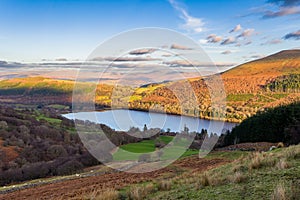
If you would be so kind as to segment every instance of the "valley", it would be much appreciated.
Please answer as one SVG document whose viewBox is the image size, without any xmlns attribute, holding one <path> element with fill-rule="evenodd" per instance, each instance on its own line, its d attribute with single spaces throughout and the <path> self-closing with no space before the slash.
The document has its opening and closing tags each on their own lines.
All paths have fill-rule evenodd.
<svg viewBox="0 0 300 200">
<path fill-rule="evenodd" d="M 202 77 L 179 81 L 163 83 L 156 83 L 145 85 L 135 88 L 122 85 L 115 85 L 99 84 L 88 82 L 76 83 L 73 81 L 60 80 L 38 77 L 19 78 L 0 81 L 0 102 L 5 103 L 17 103 L 41 105 L 56 104 L 71 105 L 73 86 L 81 88 L 88 93 L 92 87 L 96 89 L 94 99 L 82 99 L 88 101 L 94 101 L 97 110 L 108 108 L 121 108 L 145 111 L 164 112 L 171 114 L 183 115 L 197 117 L 205 119 L 222 120 L 232 122 L 240 122 L 260 111 L 270 108 L 298 101 L 300 97 L 299 88 L 300 60 L 299 55 L 300 50 L 286 50 L 261 59 L 246 63 L 229 70 L 218 75 L 221 79 L 226 93 L 226 99 L 222 100 L 212 99 L 221 103 L 212 102 L 211 93 L 208 87 L 207 83 L 213 84 L 209 87 L 218 87 L 214 81 L 214 77 Z M 190 97 L 191 88 L 194 93 L 196 103 L 190 102 L 184 96 Z M 176 88 L 180 88 L 180 93 L 183 99 L 176 95 Z M 292 82 L 298 82 L 294 85 L 289 85 L 288 80 Z M 182 101 L 187 101 L 183 104 L 182 105 Z"/>
<path fill-rule="evenodd" d="M 212 102 L 207 82 L 213 83 L 214 76 L 202 77 L 184 80 L 143 85 L 136 88 L 123 85 L 98 84 L 93 82 L 78 82 L 38 77 L 17 78 L 0 81 L 0 142 L 1 168 L 0 179 L 2 187 L 0 189 L 0 199 L 84 199 L 179 199 L 185 197 L 192 199 L 213 199 L 220 197 L 227 199 L 239 199 L 249 197 L 249 199 L 272 198 L 278 190 L 284 190 L 284 194 L 292 199 L 300 195 L 299 184 L 299 138 L 299 98 L 300 50 L 288 50 L 254 61 L 244 64 L 215 76 L 222 77 L 225 90 L 225 104 L 222 104 L 222 98 L 216 98 L 217 102 Z M 93 101 L 96 110 L 101 111 L 124 110 L 125 109 L 158 113 L 163 112 L 174 115 L 181 115 L 209 120 L 236 122 L 240 124 L 231 131 L 222 132 L 213 149 L 205 158 L 199 158 L 199 150 L 205 139 L 212 139 L 217 136 L 204 129 L 196 133 L 194 140 L 182 156 L 169 166 L 149 173 L 129 173 L 117 171 L 124 169 L 138 171 L 169 157 L 163 156 L 175 153 L 162 150 L 164 146 L 171 143 L 176 135 L 188 138 L 191 131 L 185 128 L 177 133 L 168 130 L 159 130 L 152 127 L 143 130 L 132 127 L 129 131 L 116 130 L 103 124 L 95 124 L 89 121 L 76 121 L 77 127 L 83 126 L 89 138 L 94 138 L 97 129 L 102 129 L 116 147 L 108 147 L 110 153 L 102 155 L 106 163 L 117 168 L 112 169 L 98 162 L 89 152 L 79 138 L 73 121 L 61 116 L 72 111 L 72 95 L 75 84 L 84 93 L 96 92 Z M 129 135 L 130 130 L 145 136 L 155 130 L 159 133 L 146 139 L 137 138 Z M 194 90 L 197 105 L 186 97 L 190 96 L 190 87 Z M 124 157 L 123 151 L 143 154 L 131 157 Z M 80 99 L 84 102 L 92 101 L 89 96 L 82 95 Z M 178 97 L 173 92 L 180 89 L 182 97 Z M 158 150 L 162 156 L 151 153 Z M 133 160 L 139 160 L 136 164 Z"/>
</svg>

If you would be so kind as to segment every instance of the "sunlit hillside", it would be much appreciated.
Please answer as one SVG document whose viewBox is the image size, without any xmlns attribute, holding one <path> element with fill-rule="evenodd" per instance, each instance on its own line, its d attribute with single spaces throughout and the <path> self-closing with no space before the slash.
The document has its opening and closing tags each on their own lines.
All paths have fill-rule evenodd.
<svg viewBox="0 0 300 200">
<path fill-rule="evenodd" d="M 209 90 L 207 84 L 211 79 L 211 77 L 195 78 L 188 80 L 162 83 L 150 84 L 136 88 L 128 86 L 120 85 L 116 86 L 103 84 L 99 84 L 96 90 L 95 103 L 101 107 L 127 108 L 141 110 L 163 111 L 174 114 L 180 114 L 204 118 L 239 122 L 266 108 L 294 102 L 300 100 L 299 88 L 300 86 L 300 50 L 286 50 L 269 56 L 264 58 L 249 62 L 236 67 L 221 74 L 226 94 L 226 105 L 214 107 L 212 105 Z M 4 102 L 26 103 L 30 104 L 32 101 L 46 104 L 50 103 L 71 103 L 71 97 L 75 82 L 74 81 L 60 80 L 38 77 L 31 77 L 27 78 L 20 78 L 0 81 L 1 101 Z M 76 85 L 87 91 L 96 87 L 94 83 L 77 83 Z M 197 106 L 191 100 L 191 90 L 195 92 Z M 180 90 L 180 96 L 174 92 Z M 15 96 L 12 101 L 11 96 Z M 88 98 L 83 95 L 82 98 Z M 36 96 L 40 98 L 31 98 Z"/>
</svg>

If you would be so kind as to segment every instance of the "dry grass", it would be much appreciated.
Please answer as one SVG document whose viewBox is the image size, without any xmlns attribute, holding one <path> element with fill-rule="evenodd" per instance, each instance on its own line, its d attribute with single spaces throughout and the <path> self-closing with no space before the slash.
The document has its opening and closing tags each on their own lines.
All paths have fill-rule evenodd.
<svg viewBox="0 0 300 200">
<path fill-rule="evenodd" d="M 297 148 L 297 146 L 290 146 L 290 147 L 286 149 L 283 153 L 283 156 L 287 159 L 291 159 L 300 158 L 300 148 Z"/>
<path fill-rule="evenodd" d="M 120 195 L 119 196 L 119 192 L 115 190 L 111 189 L 109 189 L 105 191 L 100 195 L 95 198 L 95 200 L 118 200 Z"/>
<path fill-rule="evenodd" d="M 248 170 L 248 167 L 241 163 L 244 163 L 246 161 L 238 161 L 241 162 L 232 167 L 232 171 L 235 172 L 243 172 Z"/>
<path fill-rule="evenodd" d="M 200 182 L 202 186 L 209 186 L 211 183 L 211 181 L 208 175 L 206 174 L 208 173 L 204 173 L 201 177 Z"/>
<path fill-rule="evenodd" d="M 295 200 L 299 199 L 300 195 L 300 180 L 293 182 L 291 186 L 291 193 L 290 198 L 291 200 Z"/>
<path fill-rule="evenodd" d="M 289 163 L 287 162 L 285 158 L 280 159 L 277 163 L 276 166 L 277 169 L 286 169 L 290 167 Z"/>
<path fill-rule="evenodd" d="M 278 184 L 275 188 L 271 197 L 271 200 L 286 200 L 289 198 L 286 195 L 286 190 L 283 184 L 279 183 L 281 184 Z"/>
<path fill-rule="evenodd" d="M 274 171 L 278 171 L 286 169 L 292 166 L 292 161 L 288 160 L 288 158 L 298 158 L 300 154 L 299 146 L 295 147 L 292 146 L 287 148 L 283 148 L 274 152 L 255 152 L 246 156 L 240 158 L 226 166 L 215 169 L 209 170 L 205 172 L 184 173 L 168 181 L 174 184 L 173 189 L 185 185 L 185 187 L 204 190 L 206 186 L 215 186 L 226 185 L 226 184 L 235 186 L 240 183 L 239 187 L 246 187 L 244 183 L 251 182 L 254 177 L 259 176 L 255 173 L 251 173 L 253 169 L 261 169 L 263 172 L 271 170 Z M 275 186 L 272 196 L 272 200 L 299 199 L 300 187 L 298 183 L 291 185 L 293 187 L 285 188 L 283 184 L 276 186 L 276 182 L 267 182 L 267 187 L 271 188 Z"/>
<path fill-rule="evenodd" d="M 276 158 L 272 155 L 274 154 L 269 153 L 269 154 L 262 152 L 263 153 L 256 152 L 250 157 L 251 159 L 251 160 L 249 164 L 249 168 L 250 170 L 254 169 L 258 169 L 262 167 L 273 167 L 276 163 Z"/>
<path fill-rule="evenodd" d="M 163 181 L 159 181 L 157 184 L 158 190 L 163 191 L 167 191 L 171 189 L 172 185 L 172 180 L 161 180 Z"/>
<path fill-rule="evenodd" d="M 127 194 L 128 198 L 134 200 L 139 200 L 143 199 L 149 194 L 153 193 L 155 190 L 155 186 L 151 183 L 146 185 L 141 186 L 137 186 L 137 185 L 131 187 Z"/>
<path fill-rule="evenodd" d="M 257 169 L 261 167 L 262 166 L 263 156 L 261 153 L 257 152 L 255 152 L 252 156 L 249 166 L 249 169 Z"/>
<path fill-rule="evenodd" d="M 118 191 L 113 189 L 108 189 L 103 191 L 96 189 L 90 193 L 83 196 L 82 197 L 81 199 L 90 200 L 118 200 L 120 196 L 120 195 Z"/>
<path fill-rule="evenodd" d="M 241 172 L 235 172 L 234 175 L 229 177 L 228 179 L 233 183 L 239 183 L 243 182 L 247 180 L 247 176 L 245 175 Z"/>
</svg>

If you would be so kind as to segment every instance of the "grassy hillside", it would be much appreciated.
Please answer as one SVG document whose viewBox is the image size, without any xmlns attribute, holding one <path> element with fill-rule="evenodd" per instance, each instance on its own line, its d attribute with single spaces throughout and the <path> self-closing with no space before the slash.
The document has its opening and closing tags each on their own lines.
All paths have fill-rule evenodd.
<svg viewBox="0 0 300 200">
<path fill-rule="evenodd" d="M 252 76 L 263 75 L 280 76 L 284 75 L 291 74 L 291 73 L 296 74 L 300 73 L 300 50 L 285 50 L 280 52 L 279 52 L 263 58 L 246 63 L 238 66 L 234 68 L 222 73 L 222 76 Z"/>
<path fill-rule="evenodd" d="M 145 153 L 141 156 L 145 156 L 147 152 L 148 153 L 154 152 L 157 148 L 159 146 L 160 148 L 172 141 L 175 138 L 172 136 L 159 136 L 158 138 L 154 139 L 144 140 L 136 143 L 132 143 L 120 146 L 116 152 L 113 155 L 114 160 L 119 161 L 138 160 L 142 158 L 137 156 L 140 156 L 135 154 L 129 154 L 131 155 L 124 154 L 124 150 L 129 152 L 136 153 Z M 172 149 L 172 152 L 167 150 L 162 151 L 163 153 L 162 159 L 166 159 L 175 155 L 180 154 L 174 150 L 176 149 Z M 199 150 L 191 149 L 187 149 L 182 156 L 183 157 L 192 155 L 200 153 L 197 151 Z M 183 149 L 186 150 L 182 147 L 177 147 L 178 151 L 181 152 Z M 150 159 L 146 158 L 146 159 L 151 160 L 150 155 L 149 158 Z"/>
<path fill-rule="evenodd" d="M 134 200 L 145 199 L 205 199 L 228 199 L 235 200 L 246 199 L 250 200 L 263 199 L 272 199 L 270 200 L 283 199 L 296 200 L 300 195 L 300 146 L 298 145 L 266 152 L 243 152 L 239 151 L 225 152 L 212 152 L 206 158 L 200 159 L 196 156 L 187 157 L 180 159 L 166 168 L 154 172 L 141 174 L 134 174 L 108 171 L 104 168 L 95 169 L 75 176 L 41 179 L 34 182 L 0 188 L 0 192 L 14 188 L 23 187 L 21 191 L 9 192 L 0 194 L 0 198 L 7 199 L 20 199 L 25 196 L 32 199 L 37 197 L 41 198 L 58 199 L 116 199 L 130 199 Z"/>
<path fill-rule="evenodd" d="M 129 190 L 129 194 L 136 197 L 132 199 L 206 199 L 229 199 L 233 200 L 248 199 L 297 199 L 300 195 L 300 178 L 299 174 L 300 170 L 300 145 L 284 149 L 280 149 L 276 152 L 260 153 L 254 153 L 239 159 L 234 162 L 215 169 L 200 173 L 185 174 L 159 182 L 150 183 L 143 185 L 132 186 Z"/>
<path fill-rule="evenodd" d="M 103 84 L 99 84 L 96 91 L 95 102 L 99 107 L 110 107 L 112 103 L 115 108 L 128 108 L 147 111 L 152 110 L 159 112 L 162 111 L 174 114 L 180 114 L 210 119 L 225 120 L 235 122 L 240 122 L 260 111 L 280 105 L 289 104 L 300 100 L 299 85 L 300 87 L 300 50 L 287 50 L 269 56 L 264 58 L 249 62 L 236 67 L 221 74 L 227 97 L 226 107 L 212 107 L 209 90 L 206 82 L 211 80 L 213 77 L 196 78 L 172 82 L 150 84 L 136 88 L 121 85 L 115 86 Z M 55 80 L 39 77 L 31 77 L 29 78 L 22 78 L 0 81 L 0 101 L 8 103 L 38 103 L 51 104 L 67 102 L 71 103 L 71 97 L 74 81 Z M 191 87 L 196 96 L 198 107 L 193 106 L 190 96 Z M 92 83 L 79 83 L 84 90 L 90 90 L 92 88 Z M 179 91 L 179 96 L 174 93 L 174 91 Z M 178 102 L 180 97 L 183 102 Z M 83 95 L 82 98 L 88 98 Z M 39 98 L 30 98 L 34 96 Z"/>
<path fill-rule="evenodd" d="M 300 50 L 287 50 L 269 56 L 264 58 L 246 63 L 236 67 L 221 74 L 226 92 L 227 96 L 226 100 L 227 102 L 226 108 L 215 108 L 211 107 L 209 91 L 206 83 L 211 77 L 199 78 L 194 78 L 188 81 L 195 92 L 199 106 L 197 109 L 187 109 L 181 110 L 181 104 L 176 96 L 171 90 L 175 91 L 180 87 L 182 96 L 188 96 L 190 90 L 185 86 L 186 82 L 180 81 L 156 85 L 155 91 L 149 90 L 143 94 L 143 97 L 130 103 L 133 108 L 148 109 L 152 104 L 157 104 L 163 107 L 167 112 L 187 115 L 210 119 L 225 120 L 239 122 L 253 115 L 259 111 L 263 111 L 266 108 L 275 107 L 279 105 L 289 104 L 300 100 L 299 86 L 300 78 Z M 187 104 L 189 103 L 187 99 Z"/>
<path fill-rule="evenodd" d="M 122 188 L 118 190 L 114 189 L 107 189 L 103 191 L 94 191 L 94 193 L 83 194 L 82 197 L 88 198 L 117 199 L 135 199 L 133 200 L 144 199 L 154 200 L 163 199 L 201 199 L 205 200 L 216 199 L 229 199 L 234 200 L 247 199 L 251 200 L 262 199 L 280 200 L 285 199 L 295 200 L 299 198 L 300 194 L 300 145 L 279 149 L 269 152 L 258 152 L 247 154 L 248 153 L 226 152 L 228 153 L 220 152 L 209 155 L 206 159 L 213 161 L 222 157 L 232 158 L 234 161 L 227 164 L 216 167 L 210 170 L 198 171 L 188 171 L 172 177 L 158 179 L 136 184 Z"/>
<path fill-rule="evenodd" d="M 58 80 L 41 77 L 30 77 L 28 78 L 19 78 L 1 81 L 0 82 L 1 94 L 4 95 L 14 95 L 18 94 L 31 95 L 53 95 L 68 94 L 72 93 L 74 85 L 73 81 L 62 80 Z"/>
</svg>

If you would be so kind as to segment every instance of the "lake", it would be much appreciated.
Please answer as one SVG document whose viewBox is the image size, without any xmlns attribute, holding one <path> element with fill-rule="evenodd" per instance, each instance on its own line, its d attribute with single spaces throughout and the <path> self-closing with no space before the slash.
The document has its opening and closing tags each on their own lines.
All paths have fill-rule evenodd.
<svg viewBox="0 0 300 200">
<path fill-rule="evenodd" d="M 88 120 L 92 122 L 104 124 L 116 130 L 128 131 L 131 127 L 137 127 L 142 131 L 145 123 L 148 128 L 159 128 L 165 130 L 169 129 L 174 132 L 181 132 L 185 126 L 189 128 L 189 131 L 195 131 L 199 132 L 203 129 L 207 129 L 209 133 L 213 132 L 214 133 L 220 134 L 223 129 L 231 130 L 234 126 L 238 125 L 236 123 L 232 123 L 212 120 L 208 120 L 196 118 L 185 116 L 172 115 L 160 113 L 147 112 L 130 110 L 106 110 L 108 111 L 92 112 L 84 112 L 64 114 L 63 116 L 69 119 Z"/>
</svg>

